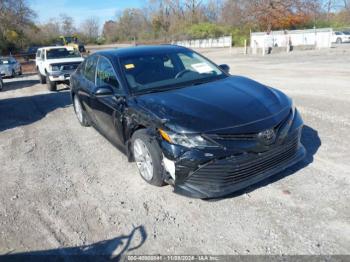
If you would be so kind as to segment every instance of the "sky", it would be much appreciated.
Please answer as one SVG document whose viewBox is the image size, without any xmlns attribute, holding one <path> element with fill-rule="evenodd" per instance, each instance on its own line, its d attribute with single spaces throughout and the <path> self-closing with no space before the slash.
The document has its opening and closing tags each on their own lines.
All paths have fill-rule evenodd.
<svg viewBox="0 0 350 262">
<path fill-rule="evenodd" d="M 81 22 L 90 17 L 97 17 L 102 25 L 107 20 L 113 19 L 118 11 L 121 11 L 126 8 L 132 8 L 145 6 L 146 0 L 28 0 L 31 7 L 37 14 L 37 21 L 41 23 L 47 23 L 51 18 L 58 17 L 62 13 L 66 14 L 72 17 L 78 26 Z"/>
</svg>

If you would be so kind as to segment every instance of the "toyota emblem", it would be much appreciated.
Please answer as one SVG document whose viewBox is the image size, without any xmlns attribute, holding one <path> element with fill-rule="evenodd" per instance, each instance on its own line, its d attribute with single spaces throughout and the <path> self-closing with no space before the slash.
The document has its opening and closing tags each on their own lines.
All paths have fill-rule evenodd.
<svg viewBox="0 0 350 262">
<path fill-rule="evenodd" d="M 276 134 L 274 130 L 273 129 L 270 129 L 263 131 L 258 134 L 259 141 L 266 145 L 270 145 L 274 143 L 276 138 Z"/>
</svg>

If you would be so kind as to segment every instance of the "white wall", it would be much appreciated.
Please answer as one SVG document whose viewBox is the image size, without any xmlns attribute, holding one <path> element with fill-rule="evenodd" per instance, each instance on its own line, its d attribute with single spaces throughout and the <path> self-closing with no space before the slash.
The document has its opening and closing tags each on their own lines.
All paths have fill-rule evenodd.
<svg viewBox="0 0 350 262">
<path fill-rule="evenodd" d="M 174 42 L 172 43 L 174 44 L 190 48 L 207 48 L 226 47 L 231 47 L 232 45 L 232 37 L 230 36 L 225 36 L 227 37 L 214 38 L 204 39 L 190 40 Z"/>
<path fill-rule="evenodd" d="M 268 47 L 272 44 L 281 47 L 286 47 L 289 39 L 290 39 L 292 46 L 309 45 L 314 45 L 319 48 L 327 48 L 331 47 L 331 42 L 333 29 L 329 28 L 325 28 L 323 29 L 315 29 L 301 30 L 279 31 L 272 31 L 269 36 L 264 32 L 257 32 L 251 34 L 251 42 L 250 44 L 252 49 L 259 48 Z"/>
</svg>

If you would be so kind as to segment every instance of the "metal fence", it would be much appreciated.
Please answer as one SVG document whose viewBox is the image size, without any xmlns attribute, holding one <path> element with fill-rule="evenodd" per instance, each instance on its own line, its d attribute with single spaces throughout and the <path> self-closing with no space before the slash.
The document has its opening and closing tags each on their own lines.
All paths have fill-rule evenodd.
<svg viewBox="0 0 350 262">
<path fill-rule="evenodd" d="M 173 42 L 172 44 L 174 44 L 190 48 L 210 48 L 227 47 L 231 47 L 232 45 L 232 37 L 230 36 L 226 36 L 222 37 L 216 38 L 203 39 L 189 40 Z"/>
</svg>

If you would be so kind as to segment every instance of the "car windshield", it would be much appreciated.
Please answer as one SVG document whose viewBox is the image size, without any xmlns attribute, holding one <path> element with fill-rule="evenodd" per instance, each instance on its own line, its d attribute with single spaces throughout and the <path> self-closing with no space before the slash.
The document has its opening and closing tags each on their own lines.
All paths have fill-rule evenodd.
<svg viewBox="0 0 350 262">
<path fill-rule="evenodd" d="M 69 50 L 65 48 L 54 48 L 56 49 L 51 49 L 47 50 L 47 59 L 55 59 L 66 58 L 70 58 L 81 57 L 80 53 L 78 51 L 74 50 Z"/>
<path fill-rule="evenodd" d="M 217 66 L 201 56 L 191 51 L 170 51 L 167 53 L 162 52 L 158 54 L 133 56 L 131 57 L 124 57 L 120 59 L 120 62 L 125 74 L 129 86 L 133 94 L 140 94 L 165 91 L 170 89 L 179 88 L 191 85 L 195 85 L 213 81 L 227 77 Z"/>
</svg>

